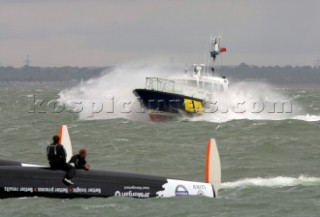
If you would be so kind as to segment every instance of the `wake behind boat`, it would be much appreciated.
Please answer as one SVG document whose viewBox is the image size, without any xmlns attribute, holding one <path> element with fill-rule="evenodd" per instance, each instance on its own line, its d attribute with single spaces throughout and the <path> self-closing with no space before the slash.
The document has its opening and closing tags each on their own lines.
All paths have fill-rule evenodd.
<svg viewBox="0 0 320 217">
<path fill-rule="evenodd" d="M 206 164 L 206 182 L 197 182 L 174 179 L 163 177 L 109 171 L 95 170 L 83 171 L 85 170 L 77 170 L 76 176 L 72 179 L 75 184 L 72 186 L 67 186 L 62 182 L 65 172 L 60 170 L 53 170 L 45 166 L 26 164 L 14 161 L 0 160 L 0 198 L 39 196 L 44 197 L 67 198 L 109 197 L 114 196 L 119 196 L 137 198 L 168 197 L 194 195 L 200 195 L 215 198 L 218 193 L 219 186 L 221 182 L 221 172 L 219 156 L 215 140 L 210 139 L 207 147 Z M 72 148 L 66 125 L 61 127 L 60 134 L 63 143 L 67 144 L 67 156 L 70 157 Z"/>
<path fill-rule="evenodd" d="M 184 116 L 188 117 L 192 117 L 196 115 L 201 115 L 207 103 L 213 100 L 215 95 L 228 90 L 228 82 L 227 78 L 216 73 L 213 66 L 202 64 L 194 64 L 190 67 L 185 67 L 185 75 L 182 77 L 178 77 L 171 80 L 155 77 L 147 77 L 145 87 L 144 89 L 135 89 L 133 92 L 139 99 L 141 103 L 147 110 L 152 121 L 160 121 L 176 119 Z M 212 47 L 210 54 L 214 63 L 219 53 L 226 52 L 226 48 L 220 46 L 221 37 L 215 37 L 215 36 L 210 39 Z"/>
</svg>

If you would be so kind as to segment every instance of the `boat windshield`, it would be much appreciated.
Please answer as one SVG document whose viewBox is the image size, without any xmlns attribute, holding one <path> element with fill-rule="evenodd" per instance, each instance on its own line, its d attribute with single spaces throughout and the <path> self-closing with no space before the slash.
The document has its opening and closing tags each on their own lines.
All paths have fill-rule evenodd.
<svg viewBox="0 0 320 217">
<path fill-rule="evenodd" d="M 197 97 L 202 97 L 202 95 L 211 94 L 214 92 L 220 92 L 224 91 L 224 89 L 223 84 L 222 84 L 217 81 L 208 81 L 189 79 L 181 79 L 173 80 L 165 79 L 154 77 L 147 77 L 146 80 L 146 89 L 164 92 L 180 94 Z"/>
<path fill-rule="evenodd" d="M 146 80 L 146 89 L 159 91 L 166 92 L 174 92 L 175 81 L 173 80 L 164 79 L 155 77 L 147 77 Z"/>
</svg>

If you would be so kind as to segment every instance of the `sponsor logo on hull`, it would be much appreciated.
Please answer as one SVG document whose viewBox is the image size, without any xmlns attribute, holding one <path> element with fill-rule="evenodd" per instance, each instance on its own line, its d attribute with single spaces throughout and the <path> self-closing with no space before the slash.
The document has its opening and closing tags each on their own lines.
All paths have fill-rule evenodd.
<svg viewBox="0 0 320 217">
<path fill-rule="evenodd" d="M 175 190 L 176 197 L 177 196 L 185 196 L 189 195 L 189 193 L 186 187 L 182 185 L 178 185 Z"/>
<path fill-rule="evenodd" d="M 120 192 L 122 191 L 116 191 L 114 195 L 116 196 L 127 197 L 142 198 L 149 198 L 150 196 L 150 192 L 138 192 L 130 191 L 126 191 Z"/>
<path fill-rule="evenodd" d="M 188 196 L 192 195 L 194 196 L 201 195 L 209 197 L 214 197 L 213 190 L 211 186 L 211 184 L 207 183 L 196 182 L 181 180 L 167 179 L 167 183 L 166 183 L 162 186 L 163 190 L 156 192 L 157 197 L 167 197 L 184 196 Z"/>
</svg>

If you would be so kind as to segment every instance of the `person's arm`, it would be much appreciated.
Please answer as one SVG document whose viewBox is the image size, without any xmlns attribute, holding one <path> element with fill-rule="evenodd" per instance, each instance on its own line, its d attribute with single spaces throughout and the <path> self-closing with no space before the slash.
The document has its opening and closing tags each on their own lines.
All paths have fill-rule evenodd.
<svg viewBox="0 0 320 217">
<path fill-rule="evenodd" d="M 83 169 L 88 170 L 89 170 L 91 166 L 89 165 L 91 164 L 85 163 L 83 167 Z"/>
<path fill-rule="evenodd" d="M 90 163 L 89 165 L 85 159 L 83 161 L 82 169 L 87 170 L 91 169 L 90 168 Z"/>
<path fill-rule="evenodd" d="M 48 145 L 46 149 L 46 154 L 48 161 L 49 159 L 49 153 L 50 145 Z"/>
<path fill-rule="evenodd" d="M 66 161 L 66 159 L 67 155 L 64 147 L 62 146 L 64 145 L 59 145 L 60 149 L 60 157 L 65 163 Z"/>
<path fill-rule="evenodd" d="M 47 146 L 46 150 L 46 154 L 48 157 L 49 153 L 49 150 L 50 146 Z"/>
</svg>

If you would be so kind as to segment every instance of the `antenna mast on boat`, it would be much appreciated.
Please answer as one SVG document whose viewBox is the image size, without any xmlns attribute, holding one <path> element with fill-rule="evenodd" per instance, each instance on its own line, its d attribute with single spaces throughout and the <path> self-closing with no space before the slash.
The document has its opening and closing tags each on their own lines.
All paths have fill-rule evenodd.
<svg viewBox="0 0 320 217">
<path fill-rule="evenodd" d="M 220 53 L 225 52 L 226 52 L 226 48 L 224 47 L 220 47 L 220 45 L 222 37 L 221 35 L 217 36 L 211 36 L 210 38 L 211 48 L 212 46 L 211 50 L 212 49 L 210 52 L 210 55 L 213 59 L 213 63 L 215 62 L 216 58 Z"/>
<path fill-rule="evenodd" d="M 220 47 L 221 39 L 222 39 L 222 35 L 221 34 L 217 36 L 210 36 L 210 40 L 211 46 L 210 56 L 212 57 L 213 61 L 214 64 L 217 57 L 220 53 L 226 52 L 228 50 L 224 47 Z M 211 68 L 212 74 L 214 71 L 214 67 Z"/>
</svg>

